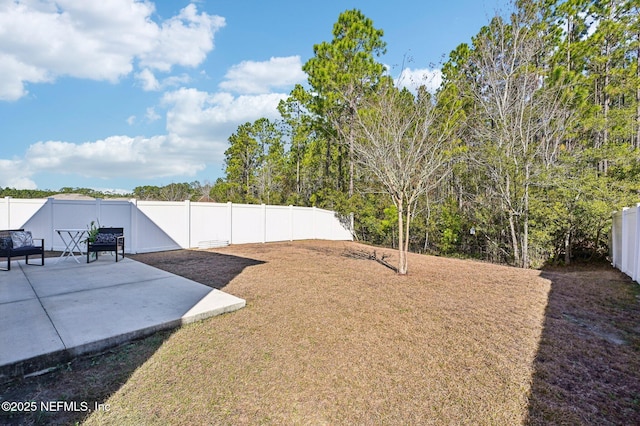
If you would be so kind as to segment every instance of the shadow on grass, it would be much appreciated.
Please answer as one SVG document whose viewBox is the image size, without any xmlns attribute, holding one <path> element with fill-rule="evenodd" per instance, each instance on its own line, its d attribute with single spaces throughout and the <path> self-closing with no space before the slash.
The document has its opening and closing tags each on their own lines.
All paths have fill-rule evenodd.
<svg viewBox="0 0 640 426">
<path fill-rule="evenodd" d="M 186 250 L 176 250 L 164 252 L 140 254 L 128 256 L 131 258 L 149 265 L 181 276 L 216 289 L 222 289 L 246 268 L 264 263 L 263 261 L 206 251 Z"/>
<path fill-rule="evenodd" d="M 545 269 L 541 276 L 550 280 L 551 286 L 540 343 L 535 360 L 528 414 L 526 424 L 533 425 L 567 424 L 621 425 L 640 424 L 640 287 L 625 275 L 606 264 L 596 265 Z"/>
<path fill-rule="evenodd" d="M 0 425 L 30 425 L 73 424 L 82 421 L 97 407 L 108 409 L 105 405 L 108 398 L 127 382 L 136 369 L 148 361 L 176 330 L 159 331 L 147 337 L 125 343 L 96 354 L 89 354 L 74 358 L 53 367 L 50 372 L 37 376 L 18 378 L 0 385 L 0 402 L 12 402 L 14 410 L 0 410 Z M 133 259 L 218 289 L 223 288 L 247 267 L 262 264 L 262 261 L 210 252 L 185 250 L 134 255 L 127 256 Z M 53 257 L 57 253 L 50 253 L 49 257 Z"/>
</svg>

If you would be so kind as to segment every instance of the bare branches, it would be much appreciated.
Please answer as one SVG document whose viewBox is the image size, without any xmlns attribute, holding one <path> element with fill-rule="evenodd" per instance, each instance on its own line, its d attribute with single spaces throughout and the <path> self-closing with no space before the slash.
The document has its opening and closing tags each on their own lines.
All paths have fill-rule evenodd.
<svg viewBox="0 0 640 426">
<path fill-rule="evenodd" d="M 363 168 L 373 174 L 387 191 L 398 211 L 398 224 L 399 258 L 398 273 L 403 274 L 407 273 L 407 264 L 406 255 L 408 248 L 410 223 L 415 205 L 419 197 L 439 183 L 447 173 L 447 164 L 451 153 L 447 146 L 451 135 L 442 130 L 448 126 L 436 126 L 437 118 L 435 105 L 428 94 L 420 93 L 417 97 L 405 90 L 401 91 L 391 85 L 383 85 L 379 91 L 363 101 L 363 106 L 356 116 L 356 137 L 353 141 L 354 158 Z"/>
<path fill-rule="evenodd" d="M 497 16 L 479 35 L 475 40 L 467 75 L 474 76 L 469 85 L 475 106 L 473 120 L 469 130 L 474 139 L 474 161 L 480 171 L 487 179 L 486 189 L 496 197 L 508 219 L 514 260 L 517 265 L 528 267 L 528 238 L 529 190 L 539 176 L 556 161 L 559 144 L 566 132 L 572 113 L 570 92 L 562 78 L 551 78 L 548 59 L 552 52 L 548 51 L 540 19 L 535 10 L 524 8 L 513 14 L 509 23 Z"/>
<path fill-rule="evenodd" d="M 449 135 L 434 132 L 436 113 L 434 106 L 427 97 L 415 98 L 410 93 L 399 91 L 395 88 L 390 87 L 365 102 L 365 108 L 360 110 L 357 119 L 359 138 L 354 142 L 355 160 L 377 177 L 394 199 L 402 198 L 410 202 L 431 188 L 445 173 L 444 167 L 448 159 L 449 151 L 445 145 L 449 140 Z"/>
</svg>

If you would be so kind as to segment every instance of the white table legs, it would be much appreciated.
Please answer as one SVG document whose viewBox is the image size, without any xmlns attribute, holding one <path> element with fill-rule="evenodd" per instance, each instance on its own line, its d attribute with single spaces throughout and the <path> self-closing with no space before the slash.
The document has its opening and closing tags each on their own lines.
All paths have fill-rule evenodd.
<svg viewBox="0 0 640 426">
<path fill-rule="evenodd" d="M 65 244 L 65 248 L 62 253 L 58 260 L 58 262 L 65 259 L 70 257 L 74 259 L 78 264 L 80 261 L 76 256 L 74 252 L 78 253 L 80 257 L 84 255 L 81 245 L 83 242 L 82 238 L 84 237 L 87 231 L 83 229 L 77 229 L 75 230 L 56 230 L 62 240 Z"/>
</svg>

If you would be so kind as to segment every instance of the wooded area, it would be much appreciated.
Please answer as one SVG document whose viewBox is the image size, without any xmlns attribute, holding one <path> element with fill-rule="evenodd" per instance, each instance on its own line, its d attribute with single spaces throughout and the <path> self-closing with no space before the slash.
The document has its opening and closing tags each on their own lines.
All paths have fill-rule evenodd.
<svg viewBox="0 0 640 426">
<path fill-rule="evenodd" d="M 382 31 L 358 10 L 342 12 L 333 29 L 333 40 L 314 45 L 314 56 L 303 67 L 308 76 L 308 87 L 297 86 L 280 106 L 282 121 L 260 120 L 240 126 L 232 137 L 226 155 L 226 178 L 216 182 L 210 194 L 217 200 L 313 205 L 346 213 L 355 212 L 356 236 L 364 241 L 397 247 L 407 243 L 409 250 L 450 255 L 458 254 L 527 267 L 605 255 L 612 210 L 640 201 L 640 21 L 638 0 L 586 0 L 548 1 L 518 0 L 509 16 L 497 16 L 470 41 L 453 50 L 443 68 L 444 80 L 436 94 L 396 89 L 378 57 L 386 51 Z"/>
<path fill-rule="evenodd" d="M 225 153 L 225 176 L 212 184 L 172 184 L 165 187 L 137 187 L 132 195 L 141 199 L 204 199 L 222 202 L 315 206 L 355 215 L 355 234 L 359 240 L 401 249 L 399 272 L 407 272 L 401 254 L 407 250 L 437 254 L 466 256 L 524 267 L 603 256 L 607 253 L 612 211 L 640 200 L 640 0 L 518 0 L 510 12 L 495 16 L 472 40 L 457 47 L 442 66 L 443 82 L 435 94 L 423 87 L 414 92 L 398 88 L 391 71 L 378 60 L 387 51 L 382 32 L 359 9 L 342 12 L 333 28 L 331 40 L 314 45 L 314 56 L 303 66 L 309 84 L 296 86 L 279 108 L 281 120 L 262 119 L 241 125 L 229 139 L 229 147 Z"/>
</svg>

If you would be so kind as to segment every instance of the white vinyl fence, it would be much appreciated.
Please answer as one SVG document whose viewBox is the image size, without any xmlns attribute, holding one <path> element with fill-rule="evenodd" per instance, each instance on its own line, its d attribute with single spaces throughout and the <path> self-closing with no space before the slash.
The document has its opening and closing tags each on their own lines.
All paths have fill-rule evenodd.
<svg viewBox="0 0 640 426">
<path fill-rule="evenodd" d="M 308 239 L 343 240 L 353 240 L 349 220 L 338 216 L 335 212 L 312 207 L 280 206 L 221 203 L 140 201 L 136 200 L 105 200 L 17 199 L 6 197 L 0 200 L 0 229 L 12 229 L 23 228 L 32 232 L 34 238 L 45 238 L 45 247 L 49 250 L 64 250 L 64 244 L 55 229 L 87 229 L 91 221 L 96 221 L 103 227 L 123 227 L 125 234 L 125 248 L 127 253 L 139 253 L 170 250 L 184 248 L 205 248 L 228 244 L 259 243 Z"/>
<path fill-rule="evenodd" d="M 613 212 L 611 237 L 611 259 L 612 265 L 629 276 L 635 281 L 640 283 L 640 203 L 634 207 L 624 208 L 618 212 Z"/>
</svg>

